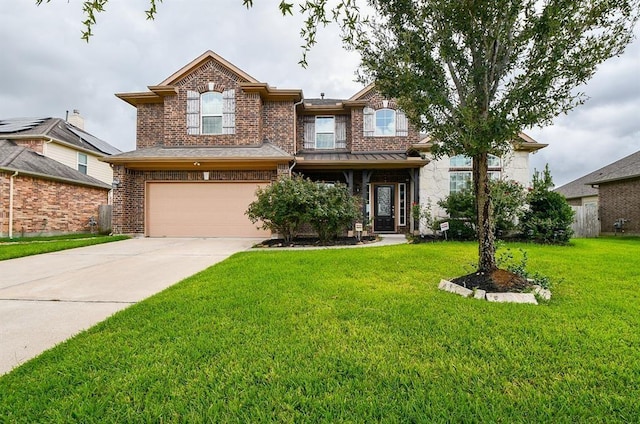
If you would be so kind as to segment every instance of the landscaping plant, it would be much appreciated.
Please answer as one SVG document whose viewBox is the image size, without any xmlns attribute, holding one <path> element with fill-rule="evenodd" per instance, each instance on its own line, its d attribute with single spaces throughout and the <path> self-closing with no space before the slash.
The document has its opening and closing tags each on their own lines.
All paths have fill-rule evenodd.
<svg viewBox="0 0 640 424">
<path fill-rule="evenodd" d="M 532 188 L 527 197 L 528 208 L 522 214 L 520 221 L 521 230 L 525 237 L 543 243 L 567 243 L 573 234 L 572 226 L 574 214 L 565 197 L 558 193 L 551 190 L 553 186 L 553 181 L 547 164 L 543 172 L 534 171 Z"/>
</svg>

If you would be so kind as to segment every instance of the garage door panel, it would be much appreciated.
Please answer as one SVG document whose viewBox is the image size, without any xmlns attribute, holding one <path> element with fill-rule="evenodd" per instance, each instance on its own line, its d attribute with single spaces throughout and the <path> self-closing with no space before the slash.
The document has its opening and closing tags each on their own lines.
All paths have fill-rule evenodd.
<svg viewBox="0 0 640 424">
<path fill-rule="evenodd" d="M 255 192 L 258 186 L 268 184 L 244 183 L 201 183 L 147 183 L 147 235 L 153 237 L 268 237 L 270 232 L 256 229 L 257 224 L 251 223 L 244 213 L 250 204 L 255 198 Z"/>
</svg>

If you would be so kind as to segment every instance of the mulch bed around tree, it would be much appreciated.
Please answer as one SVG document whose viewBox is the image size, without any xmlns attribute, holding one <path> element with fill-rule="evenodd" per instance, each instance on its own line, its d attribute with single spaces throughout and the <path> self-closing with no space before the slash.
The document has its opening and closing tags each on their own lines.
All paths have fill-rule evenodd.
<svg viewBox="0 0 640 424">
<path fill-rule="evenodd" d="M 295 238 L 289 243 L 285 243 L 284 239 L 268 239 L 257 245 L 254 247 L 263 248 L 294 247 L 315 247 L 338 246 L 346 246 L 373 243 L 379 240 L 374 236 L 367 236 L 365 237 L 361 237 L 359 241 L 356 237 L 342 237 L 323 244 L 318 238 L 310 237 L 303 237 Z"/>
<path fill-rule="evenodd" d="M 489 292 L 522 292 L 532 287 L 531 284 L 527 279 L 506 270 L 498 269 L 490 273 L 478 272 L 455 278 L 450 281 L 468 289 L 480 289 Z"/>
</svg>

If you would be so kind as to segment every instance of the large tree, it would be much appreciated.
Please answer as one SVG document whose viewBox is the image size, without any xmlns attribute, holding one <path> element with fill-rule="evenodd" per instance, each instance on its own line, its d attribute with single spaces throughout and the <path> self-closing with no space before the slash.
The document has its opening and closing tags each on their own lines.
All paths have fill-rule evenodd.
<svg viewBox="0 0 640 424">
<path fill-rule="evenodd" d="M 553 118 L 574 108 L 586 100 L 579 88 L 593 76 L 598 65 L 609 58 L 621 54 L 632 38 L 640 7 L 640 0 L 361 0 L 371 15 L 365 17 L 357 0 L 301 0 L 293 2 L 283 0 L 278 3 L 282 14 L 295 13 L 296 4 L 306 20 L 301 32 L 304 40 L 302 61 L 305 65 L 305 54 L 314 44 L 317 29 L 333 20 L 342 26 L 344 45 L 362 54 L 361 80 L 375 82 L 377 89 L 385 96 L 395 98 L 415 126 L 429 133 L 435 144 L 435 156 L 464 154 L 473 158 L 473 187 L 477 202 L 479 245 L 478 271 L 491 271 L 496 268 L 494 236 L 491 214 L 492 205 L 488 177 L 488 154 L 501 155 L 508 151 L 520 130 L 551 123 Z M 108 0 L 86 0 L 83 4 L 86 16 L 84 38 L 88 39 L 97 13 L 103 11 Z M 153 19 L 159 0 L 149 0 L 148 18 Z M 252 7 L 253 0 L 241 0 L 245 6 Z"/>
</svg>

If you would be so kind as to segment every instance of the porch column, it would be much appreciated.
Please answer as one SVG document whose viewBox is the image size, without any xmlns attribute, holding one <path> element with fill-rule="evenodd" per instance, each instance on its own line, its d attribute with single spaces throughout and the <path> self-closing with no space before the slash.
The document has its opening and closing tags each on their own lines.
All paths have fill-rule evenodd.
<svg viewBox="0 0 640 424">
<path fill-rule="evenodd" d="M 410 191 L 412 194 L 411 205 L 416 204 L 420 204 L 419 194 L 420 184 L 420 168 L 414 168 L 409 170 L 411 181 L 411 187 Z M 412 234 L 416 230 L 416 226 L 420 227 L 418 221 L 414 216 L 410 221 L 410 230 Z"/>
<path fill-rule="evenodd" d="M 353 174 L 353 170 L 349 170 L 345 171 L 342 171 L 343 175 L 352 195 L 354 194 L 354 185 Z"/>
<path fill-rule="evenodd" d="M 362 170 L 362 188 L 361 192 L 362 200 L 362 207 L 363 219 L 367 219 L 367 214 L 366 205 L 368 200 L 367 197 L 367 186 L 374 171 Z M 364 223 L 367 224 L 367 222 Z"/>
</svg>

